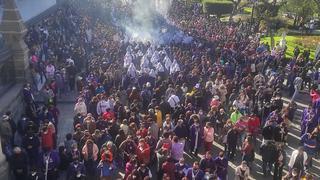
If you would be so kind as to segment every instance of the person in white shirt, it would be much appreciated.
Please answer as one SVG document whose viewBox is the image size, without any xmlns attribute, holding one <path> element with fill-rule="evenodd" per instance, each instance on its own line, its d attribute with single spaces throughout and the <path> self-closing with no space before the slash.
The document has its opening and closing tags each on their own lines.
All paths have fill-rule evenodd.
<svg viewBox="0 0 320 180">
<path fill-rule="evenodd" d="M 168 102 L 171 108 L 174 109 L 178 106 L 179 106 L 180 101 L 179 97 L 174 94 L 171 94 L 171 96 L 169 96 Z"/>
<path fill-rule="evenodd" d="M 299 92 L 301 88 L 303 80 L 300 76 L 299 74 L 294 80 L 293 85 L 294 85 L 294 89 L 295 89 L 294 93 L 291 99 L 291 102 L 293 102 L 299 94 Z"/>
<path fill-rule="evenodd" d="M 106 97 L 103 98 L 103 99 L 98 102 L 97 107 L 97 113 L 99 116 L 106 112 L 106 109 L 110 109 L 111 107 L 110 103 L 108 102 Z"/>
<path fill-rule="evenodd" d="M 306 167 L 308 157 L 306 152 L 304 151 L 303 147 L 299 147 L 298 149 L 293 151 L 290 157 L 289 164 L 288 162 L 289 172 L 290 172 L 294 169 L 296 169 L 297 170 L 299 175 L 302 175 Z"/>
<path fill-rule="evenodd" d="M 80 114 L 84 116 L 88 115 L 87 114 L 87 108 L 85 102 L 84 104 L 84 100 L 83 98 L 79 98 L 77 103 L 75 105 L 74 110 L 75 114 Z"/>
</svg>

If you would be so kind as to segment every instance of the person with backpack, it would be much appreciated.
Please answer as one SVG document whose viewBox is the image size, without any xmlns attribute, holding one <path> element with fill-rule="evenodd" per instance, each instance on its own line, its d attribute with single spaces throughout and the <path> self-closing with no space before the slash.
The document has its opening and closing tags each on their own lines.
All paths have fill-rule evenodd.
<svg viewBox="0 0 320 180">
<path fill-rule="evenodd" d="M 277 155 L 277 151 L 275 143 L 272 141 L 266 141 L 265 143 L 261 145 L 260 150 L 260 155 L 261 153 L 263 163 L 262 166 L 264 176 L 265 176 L 269 175 L 272 170 L 272 167 L 274 163 L 276 160 Z"/>
<path fill-rule="evenodd" d="M 305 172 L 305 168 L 307 164 L 307 162 L 308 156 L 306 152 L 305 152 L 303 147 L 299 147 L 298 149 L 293 151 L 290 157 L 289 163 L 288 164 L 289 170 L 289 174 L 295 172 L 299 178 L 303 176 Z"/>
</svg>

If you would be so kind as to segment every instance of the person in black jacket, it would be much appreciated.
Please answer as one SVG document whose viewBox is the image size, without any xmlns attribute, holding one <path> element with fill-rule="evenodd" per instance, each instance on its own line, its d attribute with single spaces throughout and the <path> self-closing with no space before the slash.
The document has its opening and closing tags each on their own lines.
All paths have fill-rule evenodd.
<svg viewBox="0 0 320 180">
<path fill-rule="evenodd" d="M 277 150 L 274 142 L 272 141 L 266 141 L 266 142 L 262 144 L 260 148 L 260 152 L 262 157 L 263 164 L 262 167 L 264 176 L 266 176 L 271 173 L 272 167 L 273 165 L 277 156 Z"/>
<path fill-rule="evenodd" d="M 271 122 L 269 121 L 267 121 L 265 127 L 264 126 L 262 130 L 263 142 L 267 140 L 273 140 L 274 138 L 274 127 L 273 127 Z"/>
<path fill-rule="evenodd" d="M 207 151 L 204 158 L 200 160 L 200 168 L 203 172 L 211 174 L 214 174 L 216 171 L 216 165 L 214 159 L 212 157 L 211 153 L 208 151 Z"/>
<path fill-rule="evenodd" d="M 288 130 L 286 125 L 283 121 L 281 124 L 276 126 L 275 128 L 274 126 L 274 139 L 276 143 L 285 143 L 287 134 L 288 134 Z"/>
<path fill-rule="evenodd" d="M 231 128 L 227 134 L 227 157 L 231 160 L 233 160 L 234 156 L 236 152 L 236 148 L 238 139 L 238 136 L 239 134 L 236 127 Z"/>
<path fill-rule="evenodd" d="M 69 165 L 67 175 L 67 180 L 79 180 L 83 179 L 86 175 L 86 169 L 83 163 L 78 160 L 80 159 L 76 158 L 75 158 L 73 162 Z"/>
<path fill-rule="evenodd" d="M 70 91 L 73 91 L 75 87 L 76 70 L 76 69 L 73 63 L 69 63 L 66 68 L 67 74 L 67 76 L 69 84 Z"/>
<path fill-rule="evenodd" d="M 174 132 L 176 136 L 178 136 L 179 139 L 183 139 L 181 138 L 187 139 L 188 135 L 188 130 L 186 126 L 184 125 L 184 121 L 181 119 L 179 119 L 176 126 L 174 128 L 173 132 Z"/>
<path fill-rule="evenodd" d="M 58 168 L 60 172 L 60 174 L 65 174 L 65 172 L 66 172 L 68 168 L 70 163 L 71 163 L 71 160 L 67 153 L 67 151 L 65 147 L 66 146 L 59 146 L 59 151 L 60 163 Z"/>
<path fill-rule="evenodd" d="M 29 131 L 25 137 L 23 137 L 22 144 L 22 146 L 25 150 L 28 156 L 29 160 L 30 167 L 31 166 L 33 166 L 37 164 L 39 158 L 38 157 L 39 152 L 40 142 L 39 138 L 33 134 L 33 133 Z"/>
<path fill-rule="evenodd" d="M 23 152 L 20 147 L 15 147 L 13 151 L 15 153 L 11 156 L 10 160 L 10 164 L 11 170 L 12 170 L 16 180 L 24 180 L 27 178 L 26 175 L 28 171 L 27 172 L 28 166 L 28 158 L 26 154 L 26 153 Z"/>
<path fill-rule="evenodd" d="M 27 177 L 27 180 L 43 180 L 45 179 L 43 173 L 41 173 L 41 172 L 37 170 L 36 166 L 35 166 L 31 168 L 30 172 Z"/>
</svg>

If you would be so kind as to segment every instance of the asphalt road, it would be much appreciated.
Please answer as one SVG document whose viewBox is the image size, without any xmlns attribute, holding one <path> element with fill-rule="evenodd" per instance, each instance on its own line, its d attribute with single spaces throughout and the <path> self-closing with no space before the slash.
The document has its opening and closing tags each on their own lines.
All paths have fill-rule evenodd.
<svg viewBox="0 0 320 180">
<path fill-rule="evenodd" d="M 307 92 L 299 94 L 297 99 L 298 109 L 295 115 L 294 121 L 291 126 L 289 130 L 288 143 L 286 150 L 288 156 L 287 158 L 289 161 L 289 156 L 291 155 L 292 151 L 299 147 L 300 135 L 300 119 L 302 111 L 308 105 L 310 98 Z M 65 98 L 59 100 L 58 106 L 61 112 L 59 124 L 58 126 L 59 130 L 58 138 L 58 142 L 62 143 L 66 134 L 72 131 L 73 111 L 74 103 L 72 103 L 72 99 L 75 96 L 69 96 L 70 100 L 66 100 Z M 255 160 L 252 167 L 251 174 L 252 179 L 267 180 L 272 179 L 272 176 L 264 177 L 262 171 L 262 162 L 261 157 L 258 153 L 258 148 L 262 140 L 259 137 L 258 142 L 256 147 L 256 151 Z M 229 163 L 228 174 L 228 179 L 233 180 L 235 172 L 235 167 L 239 165 L 241 161 L 240 151 L 238 151 L 235 160 Z M 309 171 L 318 179 L 320 179 L 320 162 L 318 159 L 314 159 L 313 166 Z M 193 161 L 198 160 L 202 157 L 203 151 L 200 151 L 200 155 L 196 158 L 185 154 L 185 158 L 187 162 L 191 164 Z M 225 148 L 219 144 L 214 143 L 213 153 L 216 155 L 219 151 Z M 285 104 L 287 104 L 290 98 L 289 99 L 284 97 Z M 123 173 L 120 172 L 118 176 L 119 178 L 123 176 Z M 287 164 L 285 167 L 284 174 L 287 172 Z M 153 174 L 155 175 L 158 173 L 153 170 Z"/>
</svg>

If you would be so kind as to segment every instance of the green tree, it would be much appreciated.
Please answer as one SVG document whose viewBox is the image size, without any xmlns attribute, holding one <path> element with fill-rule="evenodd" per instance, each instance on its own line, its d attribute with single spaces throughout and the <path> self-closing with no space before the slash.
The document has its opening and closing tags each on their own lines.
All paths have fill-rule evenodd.
<svg viewBox="0 0 320 180">
<path fill-rule="evenodd" d="M 279 10 L 285 3 L 284 1 L 279 1 L 279 2 L 276 0 L 271 1 L 267 0 L 258 0 L 257 3 L 254 14 L 255 12 L 255 14 L 259 25 L 261 21 L 264 21 L 266 25 L 267 34 L 270 36 L 271 42 L 271 47 L 275 46 L 274 45 L 274 31 L 276 27 L 277 18 Z"/>
<path fill-rule="evenodd" d="M 301 23 L 306 23 L 308 19 L 309 18 L 313 16 L 316 11 L 317 4 L 316 2 L 320 3 L 320 0 L 313 0 L 315 1 L 307 0 L 287 0 L 285 6 L 283 6 L 283 9 L 286 11 L 291 12 L 295 14 L 294 19 L 294 27 L 298 26 Z"/>
<path fill-rule="evenodd" d="M 318 11 L 318 15 L 320 15 L 319 10 L 320 12 L 320 0 L 314 0 L 315 4 L 317 5 Z"/>
<path fill-rule="evenodd" d="M 233 4 L 233 9 L 231 15 L 230 13 L 229 21 L 232 21 L 234 15 L 235 16 L 238 12 L 239 14 L 240 9 L 241 11 L 242 9 L 250 4 L 252 0 L 230 0 Z"/>
</svg>

